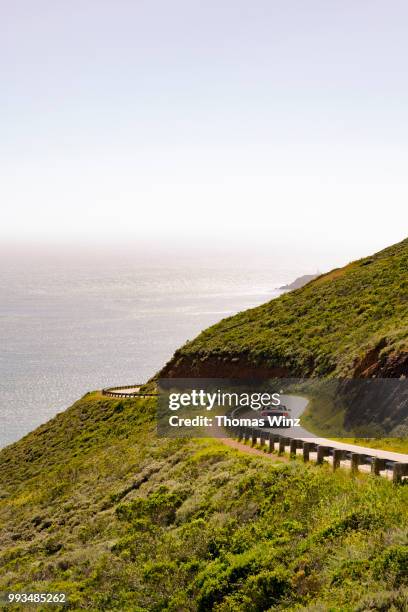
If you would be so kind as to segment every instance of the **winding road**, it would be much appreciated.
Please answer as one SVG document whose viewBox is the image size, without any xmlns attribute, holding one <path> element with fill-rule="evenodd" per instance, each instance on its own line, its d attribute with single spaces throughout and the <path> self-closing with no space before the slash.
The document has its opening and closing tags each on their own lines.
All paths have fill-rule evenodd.
<svg viewBox="0 0 408 612">
<path fill-rule="evenodd" d="M 408 454 L 373 448 L 333 440 L 317 436 L 303 427 L 299 426 L 287 428 L 263 428 L 261 432 L 279 434 L 279 436 L 299 442 L 299 448 L 296 448 L 296 454 L 303 452 L 302 445 L 308 442 L 312 443 L 312 447 L 309 453 L 310 460 L 318 460 L 317 452 L 318 448 L 326 447 L 329 451 L 325 456 L 326 460 L 334 465 L 334 450 L 341 451 L 342 456 L 336 467 L 352 468 L 352 456 L 359 455 L 363 460 L 354 467 L 358 470 L 366 472 L 371 471 L 374 458 L 378 459 L 382 464 L 376 473 L 380 473 L 389 479 L 395 477 L 394 468 L 395 464 L 404 464 L 400 474 L 402 478 L 408 477 Z M 304 397 L 291 395 L 282 395 L 282 402 L 289 410 L 289 418 L 300 418 L 308 403 L 308 399 Z M 142 397 L 157 396 L 157 393 L 140 394 L 140 384 L 103 389 L 102 394 L 114 397 Z M 254 419 L 254 411 L 244 415 Z"/>
</svg>

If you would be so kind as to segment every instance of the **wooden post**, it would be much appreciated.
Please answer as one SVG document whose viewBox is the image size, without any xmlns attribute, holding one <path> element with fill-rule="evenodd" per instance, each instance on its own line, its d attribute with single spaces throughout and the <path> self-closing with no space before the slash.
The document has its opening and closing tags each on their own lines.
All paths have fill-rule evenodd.
<svg viewBox="0 0 408 612">
<path fill-rule="evenodd" d="M 269 441 L 270 448 L 270 452 L 274 452 L 275 450 L 275 442 L 277 442 L 279 443 L 281 437 L 279 434 L 271 433 L 270 436 L 270 443 Z"/>
<path fill-rule="evenodd" d="M 256 446 L 257 442 L 257 432 L 254 428 L 252 431 L 252 447 Z"/>
<path fill-rule="evenodd" d="M 342 449 L 333 449 L 333 470 L 339 469 L 341 460 L 343 459 L 344 453 Z"/>
<path fill-rule="evenodd" d="M 304 462 L 308 462 L 310 457 L 310 452 L 312 444 L 309 442 L 303 442 L 303 458 Z"/>
<path fill-rule="evenodd" d="M 317 463 L 318 465 L 323 464 L 324 458 L 326 456 L 329 454 L 329 446 L 319 445 L 317 447 Z"/>
<path fill-rule="evenodd" d="M 358 453 L 351 453 L 351 471 L 354 472 L 358 472 L 358 468 L 361 463 L 361 455 Z"/>
<path fill-rule="evenodd" d="M 393 482 L 395 483 L 399 483 L 402 481 L 402 477 L 408 475 L 408 464 L 405 463 L 395 462 L 393 468 Z"/>
<path fill-rule="evenodd" d="M 261 431 L 260 436 L 260 444 L 261 448 L 265 446 L 265 432 Z"/>
<path fill-rule="evenodd" d="M 371 473 L 375 475 L 380 475 L 380 472 L 385 469 L 385 459 L 383 459 L 378 457 L 374 457 L 372 458 L 371 469 Z"/>
<path fill-rule="evenodd" d="M 288 441 L 288 439 L 284 437 L 280 437 L 279 442 L 279 454 L 283 454 L 285 452 L 285 448 Z"/>
<path fill-rule="evenodd" d="M 296 453 L 298 444 L 296 443 L 299 442 L 295 439 L 290 439 L 290 455 L 292 456 L 296 456 L 297 452 Z"/>
</svg>

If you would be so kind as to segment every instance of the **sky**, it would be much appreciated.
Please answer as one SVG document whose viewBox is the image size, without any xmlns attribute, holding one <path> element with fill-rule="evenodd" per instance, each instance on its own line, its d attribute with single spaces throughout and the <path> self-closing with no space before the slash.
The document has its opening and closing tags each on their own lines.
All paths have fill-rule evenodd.
<svg viewBox="0 0 408 612">
<path fill-rule="evenodd" d="M 18 245 L 37 244 L 138 245 L 148 250 L 178 248 L 211 252 L 221 247 L 245 251 L 274 249 L 276 253 L 292 253 L 295 258 L 312 254 L 313 263 L 326 258 L 339 263 L 377 250 L 407 237 L 408 82 L 406 76 L 408 4 L 404 1 L 350 0 L 252 0 L 73 0 L 64 3 L 47 0 L 0 0 L 0 161 L 1 243 Z"/>
</svg>

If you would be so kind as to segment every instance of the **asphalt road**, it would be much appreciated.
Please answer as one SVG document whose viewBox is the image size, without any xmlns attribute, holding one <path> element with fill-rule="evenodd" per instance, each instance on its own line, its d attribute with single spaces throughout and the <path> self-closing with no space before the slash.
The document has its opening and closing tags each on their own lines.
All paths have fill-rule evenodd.
<svg viewBox="0 0 408 612">
<path fill-rule="evenodd" d="M 326 445 L 331 447 L 374 456 L 384 459 L 399 462 L 408 463 L 408 454 L 392 452 L 392 451 L 376 449 L 353 444 L 349 444 L 319 437 L 302 427 L 292 427 L 290 428 L 281 428 L 277 429 L 271 428 L 265 428 L 265 430 L 275 432 L 284 435 L 306 441 L 311 441 L 319 445 Z M 297 396 L 282 396 L 282 402 L 286 407 L 290 409 L 289 418 L 300 418 L 308 403 L 308 399 Z M 255 417 L 252 411 L 251 416 Z"/>
</svg>

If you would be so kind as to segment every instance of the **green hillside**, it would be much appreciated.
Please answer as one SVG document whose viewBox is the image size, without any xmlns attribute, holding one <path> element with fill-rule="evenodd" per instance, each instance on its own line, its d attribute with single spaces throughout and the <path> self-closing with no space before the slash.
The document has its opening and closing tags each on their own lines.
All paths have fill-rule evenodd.
<svg viewBox="0 0 408 612">
<path fill-rule="evenodd" d="M 288 293 L 263 305 L 225 319 L 201 333 L 196 339 L 183 346 L 162 372 L 162 376 L 270 376 L 368 376 L 373 374 L 394 378 L 408 372 L 408 238 L 404 241 L 380 252 L 319 277 L 298 290 Z"/>
<path fill-rule="evenodd" d="M 191 441 L 158 439 L 155 433 L 154 400 L 114 400 L 93 392 L 48 423 L 0 453 L 1 496 L 0 503 L 0 591 L 67 591 L 70 602 L 67 609 L 153 611 L 205 611 L 318 610 L 405 610 L 408 604 L 408 488 L 393 485 L 384 479 L 364 476 L 353 478 L 346 472 L 332 473 L 329 467 L 314 467 L 295 460 L 285 463 L 240 453 L 212 440 Z"/>
<path fill-rule="evenodd" d="M 96 392 L 87 395 L 65 411 L 18 442 L 0 451 L 0 591 L 66 591 L 70 600 L 67 609 L 192 612 L 259 612 L 269 610 L 339 611 L 408 610 L 408 487 L 394 485 L 386 479 L 304 464 L 298 459 L 286 461 L 235 451 L 219 441 L 161 439 L 156 436 L 155 399 L 111 399 Z M 408 239 L 382 252 L 322 276 L 302 288 L 262 306 L 223 320 L 180 349 L 161 373 L 167 376 L 221 376 L 308 375 L 399 376 L 407 372 L 408 293 L 407 289 Z"/>
</svg>

